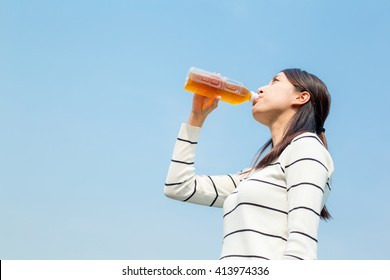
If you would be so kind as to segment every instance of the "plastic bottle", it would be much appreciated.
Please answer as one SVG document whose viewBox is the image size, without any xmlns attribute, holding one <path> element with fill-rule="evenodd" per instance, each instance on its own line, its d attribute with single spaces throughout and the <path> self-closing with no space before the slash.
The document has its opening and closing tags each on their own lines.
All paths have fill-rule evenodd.
<svg viewBox="0 0 390 280">
<path fill-rule="evenodd" d="M 229 79 L 230 78 L 225 77 L 218 73 L 214 73 L 203 70 L 195 67 L 191 67 L 187 75 L 184 88 L 186 90 L 201 95 L 213 98 L 217 96 L 221 96 L 221 100 L 233 104 L 238 104 L 242 103 L 246 101 L 252 101 L 259 96 L 258 94 L 250 90 L 240 83 Z"/>
</svg>

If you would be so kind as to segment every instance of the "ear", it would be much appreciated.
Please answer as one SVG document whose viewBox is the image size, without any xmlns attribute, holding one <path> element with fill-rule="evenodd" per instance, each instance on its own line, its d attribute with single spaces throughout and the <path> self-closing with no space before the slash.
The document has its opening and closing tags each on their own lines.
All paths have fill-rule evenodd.
<svg viewBox="0 0 390 280">
<path fill-rule="evenodd" d="M 310 101 L 310 93 L 306 91 L 302 91 L 304 92 L 297 92 L 295 96 L 293 101 L 293 105 L 303 105 Z"/>
</svg>

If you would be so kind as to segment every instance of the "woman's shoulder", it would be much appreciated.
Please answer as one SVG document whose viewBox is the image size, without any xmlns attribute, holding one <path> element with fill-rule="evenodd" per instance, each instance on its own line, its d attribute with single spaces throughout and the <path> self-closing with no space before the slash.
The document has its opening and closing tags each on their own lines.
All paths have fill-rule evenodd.
<svg viewBox="0 0 390 280">
<path fill-rule="evenodd" d="M 322 162 L 326 162 L 326 165 L 333 166 L 332 158 L 326 147 L 317 134 L 310 132 L 304 132 L 294 137 L 290 143 L 285 149 L 282 153 L 280 157 L 281 162 L 288 165 L 290 163 L 302 159 L 315 159 Z"/>
<path fill-rule="evenodd" d="M 310 132 L 304 132 L 294 137 L 290 143 L 290 145 L 292 144 L 297 145 L 298 143 L 296 142 L 299 142 L 299 144 L 321 144 L 325 149 L 325 146 L 323 142 L 321 140 L 316 133 Z"/>
<path fill-rule="evenodd" d="M 304 160 L 309 160 L 312 162 L 319 162 L 326 167 L 330 174 L 333 173 L 334 167 L 332 158 L 329 152 L 317 134 L 310 132 L 303 132 L 293 138 L 289 145 L 285 148 L 280 157 L 280 161 L 282 165 L 287 166 L 295 162 L 298 162 Z"/>
</svg>

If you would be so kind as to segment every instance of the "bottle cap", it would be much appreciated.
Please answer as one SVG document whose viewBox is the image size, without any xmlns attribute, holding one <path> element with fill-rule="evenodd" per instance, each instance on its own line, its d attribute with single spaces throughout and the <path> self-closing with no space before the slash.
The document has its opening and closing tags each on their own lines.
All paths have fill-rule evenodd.
<svg viewBox="0 0 390 280">
<path fill-rule="evenodd" d="M 251 95 L 250 101 L 254 101 L 258 96 L 258 94 L 252 91 L 250 91 Z"/>
</svg>

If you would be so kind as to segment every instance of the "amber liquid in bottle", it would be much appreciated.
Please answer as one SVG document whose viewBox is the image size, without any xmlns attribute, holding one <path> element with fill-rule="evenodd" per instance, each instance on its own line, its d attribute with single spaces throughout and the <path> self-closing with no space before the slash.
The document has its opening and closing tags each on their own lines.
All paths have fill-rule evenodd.
<svg viewBox="0 0 390 280">
<path fill-rule="evenodd" d="M 229 80 L 217 74 L 205 72 L 198 72 L 190 70 L 185 85 L 185 90 L 201 95 L 213 98 L 217 96 L 221 96 L 221 100 L 233 104 L 238 104 L 242 103 L 246 101 L 250 101 L 254 96 L 252 92 L 244 86 L 238 83 Z"/>
</svg>

